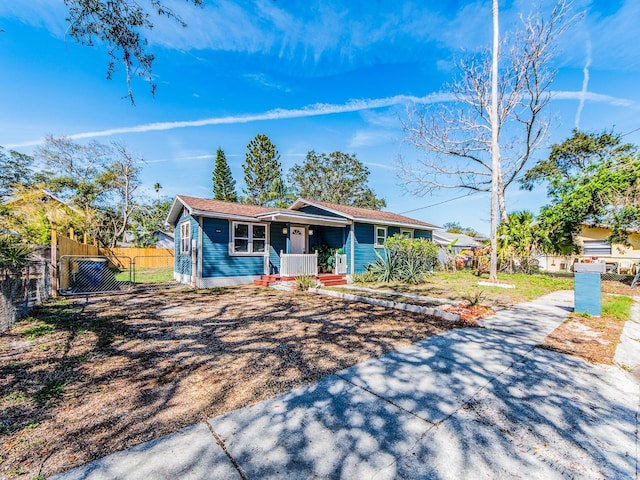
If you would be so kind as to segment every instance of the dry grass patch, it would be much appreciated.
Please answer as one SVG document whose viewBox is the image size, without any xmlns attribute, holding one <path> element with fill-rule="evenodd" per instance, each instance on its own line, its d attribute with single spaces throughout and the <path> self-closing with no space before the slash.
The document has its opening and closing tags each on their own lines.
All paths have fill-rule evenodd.
<svg viewBox="0 0 640 480">
<path fill-rule="evenodd" d="M 38 475 L 48 476 L 223 413 L 272 397 L 289 389 L 312 382 L 344 368 L 455 327 L 452 323 L 420 315 L 314 295 L 259 289 L 186 290 L 168 289 L 55 301 L 37 310 L 30 321 L 19 322 L 0 338 L 0 478 L 32 478 Z"/>
<path fill-rule="evenodd" d="M 629 318 L 631 306 L 633 301 L 630 297 L 605 295 L 603 299 L 602 317 L 596 317 L 574 313 L 561 325 L 552 332 L 546 339 L 542 347 L 556 352 L 578 356 L 594 363 L 612 364 L 615 353 L 625 322 Z"/>
</svg>

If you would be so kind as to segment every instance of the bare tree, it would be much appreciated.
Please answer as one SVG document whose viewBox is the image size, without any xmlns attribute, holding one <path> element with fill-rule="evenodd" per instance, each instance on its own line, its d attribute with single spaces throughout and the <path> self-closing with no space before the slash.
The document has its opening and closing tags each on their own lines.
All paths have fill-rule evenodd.
<svg viewBox="0 0 640 480">
<path fill-rule="evenodd" d="M 111 231 L 109 235 L 111 248 L 115 247 L 129 226 L 131 217 L 137 206 L 133 196 L 140 184 L 139 176 L 143 159 L 134 157 L 123 144 L 115 142 L 111 146 L 112 158 L 105 170 L 97 179 L 98 184 L 112 197 L 109 203 L 109 208 L 105 209 L 106 216 L 111 226 Z"/>
<path fill-rule="evenodd" d="M 557 37 L 569 26 L 569 1 L 560 0 L 546 20 L 539 12 L 521 18 L 523 27 L 504 39 L 496 49 L 500 70 L 496 75 L 497 85 L 497 131 L 492 126 L 491 100 L 492 60 L 493 47 L 458 63 L 459 78 L 445 87 L 454 98 L 449 104 L 415 105 L 409 109 L 407 121 L 403 125 L 409 142 L 427 154 L 416 162 L 398 161 L 398 175 L 409 192 L 421 196 L 438 189 L 461 189 L 477 192 L 490 192 L 496 175 L 500 219 L 506 220 L 505 190 L 512 184 L 531 156 L 544 143 L 549 124 L 540 114 L 551 99 L 549 88 L 556 73 L 549 63 L 553 58 Z M 497 132 L 499 148 L 499 163 L 494 167 L 492 155 L 492 131 Z"/>
</svg>

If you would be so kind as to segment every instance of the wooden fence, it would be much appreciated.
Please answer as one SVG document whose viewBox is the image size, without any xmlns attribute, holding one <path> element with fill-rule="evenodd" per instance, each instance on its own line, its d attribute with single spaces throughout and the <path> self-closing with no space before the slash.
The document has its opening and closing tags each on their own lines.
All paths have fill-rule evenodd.
<svg viewBox="0 0 640 480">
<path fill-rule="evenodd" d="M 135 264 L 137 268 L 154 268 L 169 267 L 173 266 L 173 262 L 174 250 L 169 248 L 103 248 L 92 245 L 83 244 L 67 237 L 60 236 L 57 238 L 58 246 L 58 253 L 59 257 L 67 255 L 96 256 L 129 257 Z M 114 263 L 124 263 L 115 261 Z M 118 266 L 123 267 L 126 265 L 119 265 Z"/>
</svg>

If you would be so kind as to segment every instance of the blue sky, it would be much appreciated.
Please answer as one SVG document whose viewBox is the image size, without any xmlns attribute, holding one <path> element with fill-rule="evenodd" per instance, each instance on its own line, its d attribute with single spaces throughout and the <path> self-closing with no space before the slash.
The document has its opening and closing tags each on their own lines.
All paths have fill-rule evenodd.
<svg viewBox="0 0 640 480">
<path fill-rule="evenodd" d="M 107 54 L 103 46 L 84 47 L 66 36 L 66 11 L 62 0 L 23 0 L 0 3 L 0 136 L 0 144 L 29 154 L 46 135 L 69 136 L 80 142 L 95 140 L 102 142 L 119 141 L 147 160 L 143 173 L 144 188 L 151 194 L 153 184 L 159 182 L 165 195 L 185 194 L 209 197 L 215 150 L 223 148 L 241 191 L 243 162 L 247 144 L 259 132 L 269 136 L 280 152 L 284 171 L 302 161 L 309 150 L 327 153 L 338 150 L 354 154 L 370 168 L 370 185 L 388 203 L 387 209 L 437 224 L 454 221 L 488 233 L 489 198 L 486 194 L 457 199 L 464 191 L 437 192 L 424 198 L 406 193 L 396 177 L 394 165 L 400 155 L 409 161 L 424 154 L 404 143 L 401 119 L 411 101 L 438 102 L 447 96 L 442 86 L 453 79 L 453 61 L 488 44 L 490 40 L 491 2 L 375 0 L 371 1 L 294 0 L 209 1 L 203 10 L 181 1 L 168 1 L 188 24 L 187 29 L 160 19 L 148 35 L 149 45 L 156 58 L 154 74 L 158 89 L 153 98 L 146 83 L 134 81 L 135 106 L 130 105 L 121 68 L 111 81 L 106 80 Z M 573 9 L 585 13 L 561 39 L 555 65 L 559 71 L 552 87 L 555 96 L 546 113 L 552 124 L 550 143 L 564 140 L 574 127 L 596 131 L 613 128 L 627 140 L 640 145 L 640 3 L 636 0 L 575 0 Z M 544 189 L 526 193 L 514 187 L 507 194 L 508 210 L 537 209 L 546 202 Z M 531 1 L 500 1 L 503 32 L 515 25 L 520 14 L 529 12 Z M 551 3 L 543 1 L 539 9 L 548 10 Z"/>
</svg>

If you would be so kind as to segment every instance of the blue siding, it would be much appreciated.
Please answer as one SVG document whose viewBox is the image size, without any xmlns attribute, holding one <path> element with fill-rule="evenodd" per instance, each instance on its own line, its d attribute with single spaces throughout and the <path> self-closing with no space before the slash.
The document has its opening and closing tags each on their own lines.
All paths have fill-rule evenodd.
<svg viewBox="0 0 640 480">
<path fill-rule="evenodd" d="M 182 255 L 180 254 L 181 234 L 181 226 L 184 221 L 189 221 L 191 225 L 191 240 L 198 238 L 198 225 L 194 218 L 189 216 L 183 208 L 183 211 L 175 229 L 174 258 L 174 271 L 183 275 L 192 275 L 192 269 L 191 267 L 192 263 L 190 254 Z"/>
<path fill-rule="evenodd" d="M 355 273 L 360 273 L 364 272 L 369 264 L 374 263 L 377 259 L 374 246 L 374 225 L 370 224 L 355 223 L 355 263 L 354 267 Z"/>
<path fill-rule="evenodd" d="M 280 251 L 286 251 L 286 247 L 287 235 L 282 233 L 283 228 L 289 226 L 285 223 L 277 222 L 270 225 L 270 250 L 269 254 L 270 266 L 270 274 L 278 274 L 280 271 Z"/>
<path fill-rule="evenodd" d="M 264 257 L 261 255 L 253 256 L 235 256 L 229 255 L 230 232 L 230 222 L 227 220 L 205 218 L 203 222 L 202 278 L 214 277 L 255 276 L 264 274 Z"/>
<path fill-rule="evenodd" d="M 314 206 L 306 206 L 298 210 L 310 214 L 336 218 L 347 218 L 343 216 Z"/>
<path fill-rule="evenodd" d="M 344 227 L 323 227 L 314 227 L 314 234 L 311 238 L 315 237 L 315 245 L 325 244 L 331 248 L 337 249 L 344 247 Z"/>
</svg>

